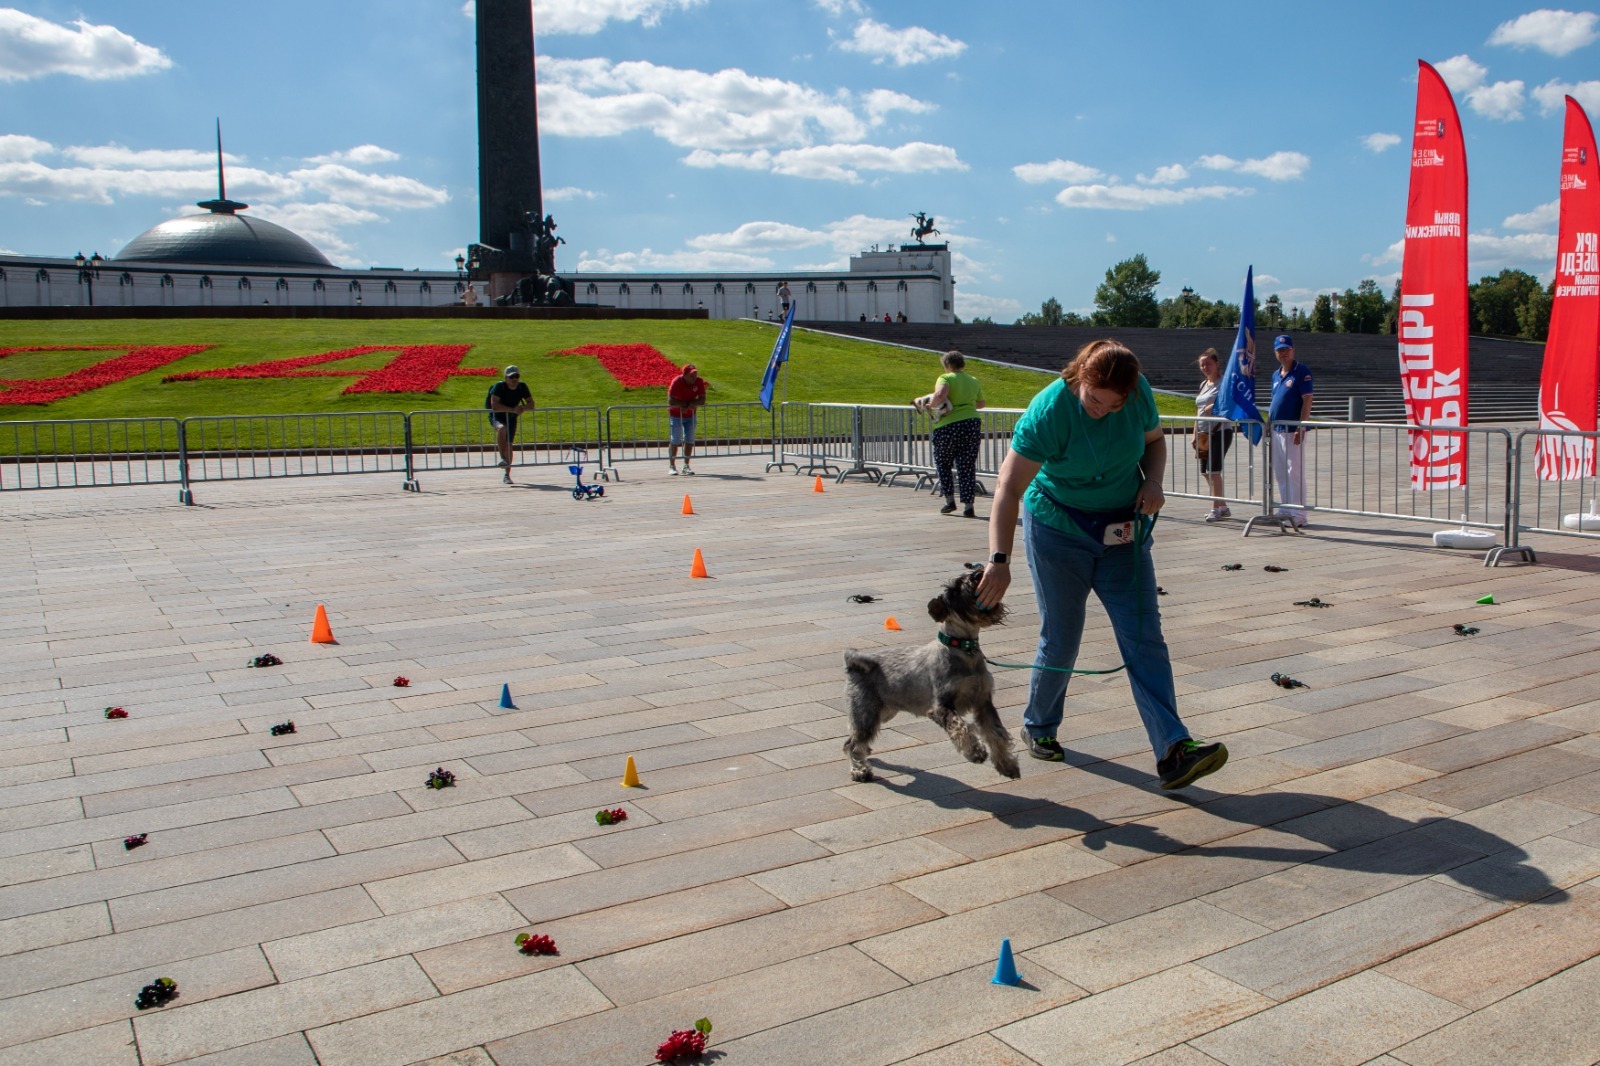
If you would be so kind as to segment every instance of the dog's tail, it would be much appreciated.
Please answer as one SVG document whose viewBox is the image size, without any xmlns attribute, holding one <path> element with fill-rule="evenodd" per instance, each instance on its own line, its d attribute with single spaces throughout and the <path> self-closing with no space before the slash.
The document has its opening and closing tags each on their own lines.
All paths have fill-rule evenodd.
<svg viewBox="0 0 1600 1066">
<path fill-rule="evenodd" d="M 864 675 L 868 675 L 879 670 L 880 666 L 879 662 L 869 653 L 860 652 L 854 649 L 846 649 L 844 653 L 845 664 L 847 671 Z"/>
</svg>

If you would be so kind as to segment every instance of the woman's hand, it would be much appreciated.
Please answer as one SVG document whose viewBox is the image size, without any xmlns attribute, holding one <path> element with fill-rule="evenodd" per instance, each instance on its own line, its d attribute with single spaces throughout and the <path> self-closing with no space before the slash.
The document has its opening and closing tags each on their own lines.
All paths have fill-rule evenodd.
<svg viewBox="0 0 1600 1066">
<path fill-rule="evenodd" d="M 1141 486 L 1134 502 L 1134 508 L 1137 513 L 1149 515 L 1154 515 L 1164 506 L 1165 498 L 1164 492 L 1160 484 L 1154 481 L 1147 480 Z"/>
<path fill-rule="evenodd" d="M 990 563 L 985 565 L 977 590 L 977 597 L 979 605 L 982 609 L 989 610 L 1000 604 L 1009 586 L 1011 578 L 1009 564 L 997 563 Z"/>
</svg>

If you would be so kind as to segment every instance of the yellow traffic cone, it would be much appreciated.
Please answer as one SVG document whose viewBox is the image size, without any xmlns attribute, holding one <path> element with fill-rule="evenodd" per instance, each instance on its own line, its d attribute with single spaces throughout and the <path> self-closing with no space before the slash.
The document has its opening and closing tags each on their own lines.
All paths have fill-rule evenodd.
<svg viewBox="0 0 1600 1066">
<path fill-rule="evenodd" d="M 627 758 L 624 775 L 621 784 L 624 787 L 635 788 L 641 786 L 634 759 L 630 754 Z"/>
</svg>

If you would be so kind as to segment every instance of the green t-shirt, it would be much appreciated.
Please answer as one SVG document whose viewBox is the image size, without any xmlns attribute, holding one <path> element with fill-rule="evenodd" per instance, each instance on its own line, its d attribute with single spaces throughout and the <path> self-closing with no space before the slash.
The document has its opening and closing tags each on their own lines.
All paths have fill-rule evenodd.
<svg viewBox="0 0 1600 1066">
<path fill-rule="evenodd" d="M 1024 497 L 1024 503 L 1037 519 L 1059 530 L 1082 534 L 1076 522 L 1042 493 L 1041 488 L 1066 505 L 1085 511 L 1111 512 L 1131 507 L 1142 481 L 1139 465 L 1145 450 L 1145 434 L 1161 425 L 1149 382 L 1141 375 L 1122 409 L 1096 420 L 1088 417 L 1075 393 L 1060 378 L 1035 396 L 1014 429 L 1011 449 L 1025 458 L 1043 465 Z"/>
<path fill-rule="evenodd" d="M 985 400 L 981 385 L 976 378 L 964 372 L 946 372 L 937 379 L 935 389 L 941 383 L 947 385 L 951 411 L 934 423 L 934 429 L 941 428 L 959 421 L 979 417 L 976 402 Z"/>
</svg>

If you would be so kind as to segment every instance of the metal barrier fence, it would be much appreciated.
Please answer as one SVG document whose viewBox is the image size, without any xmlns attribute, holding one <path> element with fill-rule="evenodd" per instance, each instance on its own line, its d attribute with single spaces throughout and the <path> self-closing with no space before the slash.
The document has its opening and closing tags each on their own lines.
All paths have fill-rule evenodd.
<svg viewBox="0 0 1600 1066">
<path fill-rule="evenodd" d="M 183 482 L 183 430 L 179 420 L 168 418 L 14 422 L 0 423 L 0 492 L 43 489 L 128 485 L 175 485 Z"/>
<path fill-rule="evenodd" d="M 919 488 L 937 475 L 931 440 L 933 421 L 904 405 L 795 404 L 785 405 L 782 456 L 795 461 L 801 473 L 824 472 L 841 481 L 852 476 L 860 476 L 890 486 L 902 475 L 916 475 Z M 982 428 L 977 473 L 991 477 L 997 474 L 1009 448 L 1010 437 L 1022 410 L 986 408 L 978 412 Z M 980 492 L 988 493 L 980 481 Z"/>
<path fill-rule="evenodd" d="M 1524 430 L 1517 435 L 1515 444 L 1516 492 L 1513 509 L 1516 519 L 1516 532 L 1528 532 L 1548 535 L 1600 539 L 1600 476 L 1596 476 L 1594 456 L 1600 448 L 1600 434 L 1568 431 Z M 1564 480 L 1542 480 L 1539 475 L 1539 447 L 1546 444 L 1566 459 L 1566 472 L 1575 475 Z"/>
<path fill-rule="evenodd" d="M 699 458 L 766 455 L 776 460 L 778 453 L 777 414 L 768 411 L 758 403 L 708 404 L 698 409 L 695 419 L 694 455 Z M 604 413 L 604 449 L 606 467 L 629 461 L 667 461 L 670 442 L 670 418 L 666 408 L 658 405 L 609 406 Z"/>
<path fill-rule="evenodd" d="M 361 473 L 403 473 L 407 470 L 406 415 L 399 412 L 353 412 L 332 414 L 296 414 L 257 416 L 199 416 L 182 420 L 182 436 L 185 452 L 183 495 L 185 503 L 192 502 L 191 485 L 202 482 L 306 477 Z"/>
<path fill-rule="evenodd" d="M 406 416 L 406 488 L 417 492 L 421 472 L 434 471 L 498 468 L 502 460 L 496 448 L 497 430 L 483 409 L 412 412 Z M 512 446 L 512 467 L 526 468 L 596 462 L 604 466 L 604 432 L 602 411 L 597 407 L 538 407 L 532 412 L 519 416 Z"/>
<path fill-rule="evenodd" d="M 1160 419 L 1168 444 L 1168 460 L 1163 490 L 1168 497 L 1201 500 L 1221 499 L 1225 503 L 1264 512 L 1266 508 L 1265 485 L 1267 469 L 1243 426 L 1221 420 L 1191 416 L 1164 416 Z M 1212 451 L 1203 462 L 1194 445 L 1203 434 Z M 1202 469 L 1221 474 L 1221 492 L 1216 492 Z"/>
</svg>

